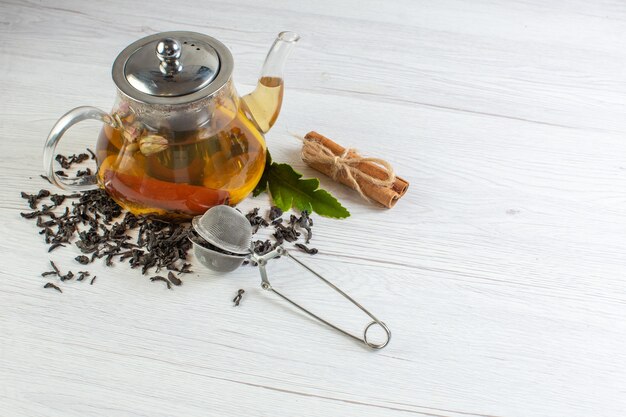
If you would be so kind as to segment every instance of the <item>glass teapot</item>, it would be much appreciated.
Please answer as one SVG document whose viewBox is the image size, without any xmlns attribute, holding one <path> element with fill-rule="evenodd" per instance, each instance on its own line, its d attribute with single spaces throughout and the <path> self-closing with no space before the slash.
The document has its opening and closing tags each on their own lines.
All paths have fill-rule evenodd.
<svg viewBox="0 0 626 417">
<path fill-rule="evenodd" d="M 62 189 L 80 191 L 102 187 L 123 207 L 136 214 L 152 214 L 169 217 L 189 217 L 203 213 L 210 207 L 221 204 L 236 204 L 248 195 L 260 179 L 265 165 L 266 147 L 263 135 L 273 126 L 281 109 L 283 93 L 283 66 L 292 48 L 300 37 L 292 32 L 281 32 L 268 53 L 256 89 L 246 96 L 239 97 L 232 80 L 233 58 L 226 46 L 212 37 L 192 32 L 178 31 L 155 34 L 136 41 L 121 52 L 114 62 L 112 76 L 117 88 L 117 98 L 111 113 L 89 106 L 75 108 L 60 118 L 49 134 L 44 147 L 44 169 L 51 181 Z M 96 119 L 104 123 L 96 146 L 97 174 L 71 178 L 58 176 L 54 170 L 55 149 L 63 134 L 73 125 L 86 119 Z"/>
</svg>

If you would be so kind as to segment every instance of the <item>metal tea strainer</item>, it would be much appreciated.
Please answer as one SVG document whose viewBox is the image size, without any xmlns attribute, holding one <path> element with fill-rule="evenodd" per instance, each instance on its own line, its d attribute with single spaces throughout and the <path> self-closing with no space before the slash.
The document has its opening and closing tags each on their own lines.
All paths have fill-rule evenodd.
<svg viewBox="0 0 626 417">
<path fill-rule="evenodd" d="M 321 275 L 294 257 L 282 246 L 278 246 L 272 251 L 264 255 L 259 255 L 254 252 L 252 242 L 252 228 L 246 217 L 236 209 L 225 205 L 219 205 L 208 210 L 204 215 L 195 217 L 192 222 L 195 231 L 201 239 L 191 239 L 195 255 L 202 264 L 215 271 L 222 272 L 229 272 L 238 268 L 246 258 L 257 263 L 261 276 L 261 287 L 274 293 L 294 306 L 317 320 L 373 349 L 381 349 L 389 343 L 391 337 L 391 333 L 388 327 L 356 301 Z M 266 269 L 267 261 L 278 256 L 288 257 L 321 280 L 369 316 L 373 320 L 365 327 L 362 338 L 336 326 L 312 312 L 301 306 L 272 287 L 269 281 Z M 368 340 L 367 334 L 370 328 L 375 325 L 379 325 L 384 331 L 387 339 L 381 343 L 374 343 Z"/>
</svg>

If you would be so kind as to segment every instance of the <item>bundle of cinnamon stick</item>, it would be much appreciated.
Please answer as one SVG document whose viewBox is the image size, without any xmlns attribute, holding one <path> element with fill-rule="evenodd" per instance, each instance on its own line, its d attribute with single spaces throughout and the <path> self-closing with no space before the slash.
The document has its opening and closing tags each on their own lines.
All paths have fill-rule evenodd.
<svg viewBox="0 0 626 417">
<path fill-rule="evenodd" d="M 316 170 L 353 189 L 360 193 L 362 197 L 380 204 L 388 208 L 392 208 L 406 192 L 409 185 L 407 181 L 397 176 L 389 163 L 381 159 L 360 156 L 355 150 L 345 148 L 328 138 L 316 132 L 312 131 L 305 135 L 302 153 L 302 160 Z"/>
</svg>

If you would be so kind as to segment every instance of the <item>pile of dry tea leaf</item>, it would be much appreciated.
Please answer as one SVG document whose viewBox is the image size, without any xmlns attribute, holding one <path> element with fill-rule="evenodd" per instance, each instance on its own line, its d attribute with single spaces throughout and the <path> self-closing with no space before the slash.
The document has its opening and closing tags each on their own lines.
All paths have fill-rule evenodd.
<svg viewBox="0 0 626 417">
<path fill-rule="evenodd" d="M 44 189 L 34 194 L 20 193 L 32 211 L 20 213 L 22 217 L 34 220 L 49 247 L 48 252 L 73 244 L 82 252 L 75 259 L 78 264 L 87 265 L 101 258 L 107 267 L 117 262 L 126 262 L 133 268 L 137 268 L 153 282 L 164 282 L 168 289 L 182 284 L 181 276 L 192 272 L 188 257 L 193 233 L 190 223 L 172 222 L 148 216 L 136 216 L 124 210 L 102 189 L 70 194 L 57 194 Z M 297 248 L 309 254 L 315 254 L 318 250 L 296 242 L 302 237 L 307 245 L 311 239 L 313 222 L 306 210 L 299 217 L 292 214 L 285 220 L 280 209 L 273 207 L 269 210 L 267 218 L 260 216 L 258 207 L 246 215 L 255 233 L 261 228 L 274 228 L 270 239 L 254 241 L 254 248 L 257 253 L 263 254 L 286 242 L 294 243 Z M 96 277 L 85 271 L 62 273 L 51 260 L 53 270 L 45 272 L 41 276 L 58 278 L 59 283 L 69 280 L 84 281 L 87 277 L 92 285 Z M 67 157 L 58 155 L 57 160 L 65 170 L 90 158 L 86 153 Z M 44 287 L 63 291 L 56 283 L 48 282 Z M 164 270 L 168 271 L 165 275 L 157 275 Z M 62 170 L 56 175 L 67 175 Z"/>
<path fill-rule="evenodd" d="M 256 208 L 249 212 L 246 216 L 253 227 L 253 233 L 255 233 L 262 227 L 273 227 L 272 240 L 268 239 L 264 240 L 257 240 L 253 242 L 254 249 L 255 253 L 262 255 L 268 253 L 286 242 L 294 243 L 295 247 L 304 252 L 313 255 L 317 253 L 317 249 L 308 247 L 302 243 L 297 243 L 301 236 L 305 237 L 304 240 L 307 245 L 312 237 L 312 231 L 313 221 L 310 217 L 308 211 L 301 212 L 301 217 L 291 214 L 288 219 L 284 219 L 282 210 L 274 206 L 269 211 L 267 219 L 259 215 L 259 209 Z M 252 265 L 256 266 L 255 262 L 251 262 Z M 307 233 L 303 235 L 302 229 Z M 246 260 L 244 264 L 250 263 Z"/>
<path fill-rule="evenodd" d="M 21 213 L 22 217 L 35 220 L 51 252 L 67 245 L 74 245 L 82 252 L 75 259 L 78 264 L 86 265 L 103 258 L 105 265 L 110 266 L 115 262 L 128 262 L 132 268 L 139 268 L 143 274 L 164 269 L 180 274 L 191 273 L 191 264 L 186 262 L 191 244 L 188 238 L 190 231 L 190 224 L 166 222 L 160 219 L 134 215 L 129 212 L 125 212 L 102 190 L 95 190 L 67 195 L 51 193 L 47 190 L 41 190 L 36 194 L 22 193 L 22 197 L 27 200 L 32 211 Z M 79 272 L 77 276 L 71 271 L 62 275 L 52 262 L 54 271 L 44 273 L 43 276 L 55 276 L 64 281 L 89 275 L 87 271 Z M 171 284 L 179 285 L 183 282 L 172 274 Z"/>
</svg>

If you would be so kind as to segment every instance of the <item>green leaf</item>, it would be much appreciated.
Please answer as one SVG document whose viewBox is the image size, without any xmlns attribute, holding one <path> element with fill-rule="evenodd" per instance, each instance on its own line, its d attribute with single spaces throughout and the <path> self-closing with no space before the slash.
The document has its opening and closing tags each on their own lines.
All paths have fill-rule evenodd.
<svg viewBox="0 0 626 417">
<path fill-rule="evenodd" d="M 253 191 L 253 196 L 256 197 L 262 193 L 267 191 L 268 175 L 269 175 L 270 167 L 272 163 L 271 155 L 268 149 L 266 152 L 266 160 L 264 170 L 262 176 L 259 181 L 255 187 Z"/>
<path fill-rule="evenodd" d="M 307 210 L 309 213 L 314 212 L 323 216 L 335 218 L 346 218 L 351 214 L 331 194 L 324 190 L 319 188 L 319 180 L 315 178 L 307 179 L 301 179 L 302 175 L 296 171 L 288 164 L 283 164 L 271 163 L 268 170 L 266 167 L 267 177 L 267 182 L 272 199 L 274 204 L 282 210 L 287 211 L 293 207 L 301 211 Z"/>
<path fill-rule="evenodd" d="M 253 196 L 255 197 L 269 190 L 273 203 L 283 211 L 287 211 L 294 207 L 301 211 L 306 210 L 310 213 L 315 212 L 323 216 L 335 218 L 346 218 L 351 214 L 328 192 L 319 188 L 319 180 L 315 178 L 309 179 L 301 179 L 302 175 L 296 171 L 288 164 L 273 163 L 269 150 L 266 153 L 266 162 L 262 176 L 253 191 Z"/>
</svg>

